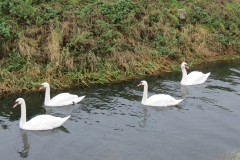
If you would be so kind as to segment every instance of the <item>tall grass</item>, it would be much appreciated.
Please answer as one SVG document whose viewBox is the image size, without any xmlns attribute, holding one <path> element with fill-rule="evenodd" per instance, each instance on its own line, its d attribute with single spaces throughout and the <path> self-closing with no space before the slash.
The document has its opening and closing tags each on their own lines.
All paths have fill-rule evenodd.
<svg viewBox="0 0 240 160">
<path fill-rule="evenodd" d="M 0 74 L 1 86 L 2 92 L 23 88 L 27 90 L 44 81 L 48 81 L 53 83 L 53 87 L 67 87 L 73 85 L 87 85 L 93 83 L 103 83 L 151 74 L 157 74 L 161 72 L 170 71 L 174 63 L 178 64 L 183 60 L 207 59 L 214 56 L 215 57 L 227 54 L 235 55 L 240 53 L 240 21 L 239 17 L 240 13 L 240 6 L 238 0 L 227 1 L 223 0 L 219 1 L 205 1 L 201 0 L 193 1 L 168 1 L 162 0 L 149 2 L 145 0 L 122 0 L 118 1 L 114 0 L 106 0 L 94 1 L 90 0 L 78 1 L 73 0 L 69 1 L 55 0 L 57 1 L 16 1 L 1 0 L 0 5 L 0 65 L 1 69 Z M 186 11 L 186 19 L 182 21 L 179 17 L 179 10 Z"/>
</svg>

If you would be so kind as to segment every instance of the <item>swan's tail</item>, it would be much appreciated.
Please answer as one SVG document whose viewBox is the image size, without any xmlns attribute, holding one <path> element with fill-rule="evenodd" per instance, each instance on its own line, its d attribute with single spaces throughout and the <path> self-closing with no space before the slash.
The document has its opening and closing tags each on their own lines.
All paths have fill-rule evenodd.
<svg viewBox="0 0 240 160">
<path fill-rule="evenodd" d="M 176 105 L 180 103 L 180 102 L 184 100 L 182 99 L 178 100 L 176 100 Z"/>
<path fill-rule="evenodd" d="M 210 72 L 206 74 L 206 79 L 210 76 L 211 72 Z"/>
<path fill-rule="evenodd" d="M 82 97 L 79 97 L 72 102 L 74 104 L 79 103 L 83 98 L 84 100 L 85 96 L 80 96 Z"/>
<path fill-rule="evenodd" d="M 68 116 L 63 118 L 62 118 L 58 125 L 59 127 L 63 125 L 70 117 L 71 115 Z"/>
<path fill-rule="evenodd" d="M 63 120 L 64 122 L 68 120 L 71 116 L 71 115 L 68 116 L 63 118 Z"/>
<path fill-rule="evenodd" d="M 205 75 L 205 76 L 200 84 L 204 83 L 210 75 L 211 73 L 210 72 L 203 75 Z"/>
</svg>

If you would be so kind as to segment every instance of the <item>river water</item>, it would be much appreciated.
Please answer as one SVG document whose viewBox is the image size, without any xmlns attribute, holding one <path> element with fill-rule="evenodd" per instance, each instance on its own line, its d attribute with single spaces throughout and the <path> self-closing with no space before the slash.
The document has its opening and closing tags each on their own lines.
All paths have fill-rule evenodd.
<svg viewBox="0 0 240 160">
<path fill-rule="evenodd" d="M 206 83 L 201 85 L 184 87 L 180 85 L 181 76 L 181 72 L 171 73 L 159 76 L 144 78 L 149 82 L 149 95 L 162 93 L 171 95 L 178 99 L 185 98 L 178 106 L 161 108 L 141 105 L 141 101 L 143 88 L 136 85 L 143 79 L 137 79 L 121 83 L 95 86 L 90 88 L 69 90 L 69 92 L 87 96 L 79 104 L 62 107 L 52 108 L 43 106 L 44 92 L 39 92 L 20 94 L 0 98 L 0 160 L 7 160 L 25 159 L 34 160 L 105 160 L 227 160 L 234 153 L 240 151 L 240 62 L 222 62 L 218 63 L 199 66 L 196 70 L 200 70 L 204 72 L 212 72 Z M 49 114 L 62 117 L 71 115 L 71 118 L 65 123 L 63 127 L 48 131 L 27 131 L 19 129 L 20 107 L 12 108 L 14 102 L 19 96 L 25 99 L 27 107 L 27 120 L 39 114 Z M 54 91 L 51 96 L 58 94 L 60 91 Z"/>
</svg>

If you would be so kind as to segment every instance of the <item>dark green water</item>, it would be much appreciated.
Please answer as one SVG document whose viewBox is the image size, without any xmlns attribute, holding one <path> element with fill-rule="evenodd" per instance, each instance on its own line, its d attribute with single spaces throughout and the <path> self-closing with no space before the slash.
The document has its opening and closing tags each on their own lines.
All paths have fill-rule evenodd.
<svg viewBox="0 0 240 160">
<path fill-rule="evenodd" d="M 122 83 L 100 86 L 96 86 L 91 88 L 71 90 L 67 92 L 75 93 L 79 95 L 86 95 L 85 99 L 79 104 L 71 106 L 54 108 L 43 108 L 44 92 L 39 92 L 23 94 L 0 98 L 0 154 L 1 160 L 15 160 L 19 159 L 40 160 L 139 160 L 226 160 L 229 154 L 240 151 L 240 62 L 232 63 L 220 63 L 203 66 L 197 69 L 206 72 L 211 72 L 211 75 L 206 83 L 202 85 L 185 87 L 180 86 L 181 72 L 168 74 L 157 77 L 148 77 L 144 79 L 148 81 L 149 87 L 149 94 L 163 93 L 172 95 L 178 99 L 184 98 L 184 100 L 180 105 L 175 107 L 161 108 L 144 106 L 140 103 L 142 96 L 143 88 L 136 87 L 140 80 L 134 80 Z M 49 131 L 26 131 L 19 129 L 20 107 L 12 109 L 14 102 L 18 97 L 22 97 L 26 100 L 27 106 L 27 118 L 29 119 L 37 115 L 46 113 L 62 117 L 71 114 L 71 118 L 64 125 L 64 127 Z M 58 93 L 56 91 L 52 96 Z"/>
</svg>

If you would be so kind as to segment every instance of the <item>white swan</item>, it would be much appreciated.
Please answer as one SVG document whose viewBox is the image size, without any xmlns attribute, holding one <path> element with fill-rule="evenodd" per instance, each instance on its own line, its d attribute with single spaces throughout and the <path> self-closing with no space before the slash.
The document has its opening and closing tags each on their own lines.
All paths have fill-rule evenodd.
<svg viewBox="0 0 240 160">
<path fill-rule="evenodd" d="M 197 71 L 194 71 L 188 74 L 187 73 L 186 68 L 188 69 L 187 63 L 186 62 L 182 62 L 181 66 L 182 72 L 182 79 L 180 83 L 182 85 L 195 85 L 204 83 L 206 81 L 210 74 L 210 72 L 205 74 L 201 72 Z"/>
<path fill-rule="evenodd" d="M 70 116 L 69 116 L 62 118 L 49 115 L 39 115 L 35 117 L 28 121 L 26 121 L 26 104 L 24 99 L 23 98 L 19 98 L 15 101 L 15 105 L 12 107 L 14 108 L 19 105 L 21 105 L 21 116 L 19 125 L 21 129 L 30 130 L 50 130 L 59 127 L 65 123 Z"/>
<path fill-rule="evenodd" d="M 144 86 L 144 90 L 142 99 L 141 103 L 144 105 L 164 107 L 169 106 L 173 106 L 178 104 L 184 99 L 177 100 L 171 96 L 169 95 L 163 94 L 159 94 L 148 97 L 148 85 L 146 81 L 141 81 L 139 85 L 138 86 L 144 85 L 142 86 Z"/>
<path fill-rule="evenodd" d="M 68 93 L 62 93 L 57 95 L 51 99 L 50 98 L 50 85 L 46 82 L 42 83 L 42 84 L 40 88 L 40 90 L 44 88 L 46 88 L 45 95 L 44 105 L 49 106 L 63 106 L 73 104 L 75 104 L 81 101 L 85 96 L 77 97 L 79 96 Z"/>
</svg>

